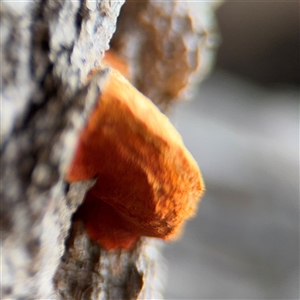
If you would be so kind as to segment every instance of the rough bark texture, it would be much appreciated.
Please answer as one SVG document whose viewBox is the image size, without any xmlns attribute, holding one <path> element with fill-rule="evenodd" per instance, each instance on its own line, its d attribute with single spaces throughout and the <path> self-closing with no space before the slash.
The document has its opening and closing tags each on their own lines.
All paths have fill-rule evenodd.
<svg viewBox="0 0 300 300">
<path fill-rule="evenodd" d="M 1 93 L 2 101 L 1 124 L 1 260 L 1 299 L 8 299 L 156 299 L 160 298 L 161 282 L 164 273 L 159 252 L 159 242 L 151 239 L 144 239 L 131 251 L 115 251 L 107 252 L 89 240 L 81 223 L 72 221 L 72 214 L 82 202 L 86 191 L 94 182 L 82 182 L 70 185 L 63 179 L 74 150 L 79 132 L 84 125 L 101 91 L 101 87 L 106 78 L 107 70 L 103 69 L 92 77 L 90 81 L 85 81 L 91 68 L 98 66 L 116 27 L 116 20 L 124 0 L 109 1 L 105 0 L 87 1 L 44 0 L 23 2 L 1 2 Z M 207 34 L 207 40 L 196 46 L 206 52 L 211 46 L 210 37 L 215 35 Z M 213 6 L 204 7 L 203 14 L 212 16 Z M 209 29 L 212 23 L 208 26 L 202 26 L 203 32 L 214 32 Z M 159 47 L 162 38 L 155 40 L 155 47 Z"/>
<path fill-rule="evenodd" d="M 74 185 L 67 194 L 68 186 L 63 177 L 76 143 L 77 134 L 82 127 L 100 92 L 101 84 L 105 78 L 105 71 L 101 72 L 88 83 L 83 83 L 90 69 L 99 64 L 115 29 L 116 19 L 123 1 L 113 1 L 108 6 L 107 1 L 49 1 L 36 2 L 30 1 L 21 3 L 5 2 L 1 3 L 1 49 L 2 81 L 1 91 L 2 95 L 1 132 L 1 228 L 2 278 L 1 287 L 2 299 L 14 299 L 24 297 L 32 299 L 48 299 L 55 296 L 53 278 L 61 257 L 64 251 L 64 244 L 71 222 L 71 215 L 81 202 L 87 187 L 82 183 Z M 79 192 L 70 198 L 65 195 L 71 193 L 74 188 Z"/>
<path fill-rule="evenodd" d="M 161 283 L 164 277 L 164 270 L 161 256 L 159 251 L 160 245 L 159 241 L 152 239 L 142 239 L 139 243 L 132 251 L 122 250 L 104 251 L 99 245 L 92 242 L 87 236 L 82 222 L 74 222 L 67 243 L 67 250 L 63 256 L 61 264 L 55 277 L 55 285 L 61 299 L 163 299 L 160 293 L 161 287 Z"/>
</svg>

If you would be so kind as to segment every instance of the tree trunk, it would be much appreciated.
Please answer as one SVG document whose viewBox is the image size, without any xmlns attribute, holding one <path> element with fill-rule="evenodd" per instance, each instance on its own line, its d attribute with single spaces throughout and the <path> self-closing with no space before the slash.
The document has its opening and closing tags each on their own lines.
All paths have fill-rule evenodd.
<svg viewBox="0 0 300 300">
<path fill-rule="evenodd" d="M 92 186 L 93 181 L 68 184 L 64 178 L 75 148 L 78 136 L 99 96 L 102 86 L 106 79 L 107 70 L 103 69 L 87 82 L 89 71 L 99 65 L 115 30 L 119 13 L 124 0 L 109 1 L 105 0 L 89 1 L 42 0 L 23 2 L 1 2 L 1 94 L 2 100 L 1 123 L 1 232 L 2 273 L 1 292 L 2 299 L 141 299 L 162 298 L 160 281 L 165 275 L 160 253 L 160 241 L 144 237 L 133 250 L 106 251 L 89 239 L 81 222 L 72 221 L 72 216 L 82 202 L 86 191 Z M 190 28 L 198 38 L 201 30 L 203 44 L 197 46 L 194 59 L 205 52 L 212 54 L 216 44 L 210 38 L 215 37 L 213 21 L 207 26 L 202 24 L 200 29 Z M 129 65 L 140 64 L 139 71 L 133 71 L 133 82 L 137 78 L 141 69 L 145 78 L 149 65 L 138 62 L 121 47 L 114 47 L 120 55 L 127 56 Z M 151 74 L 150 83 L 140 82 L 141 90 L 147 94 L 149 84 L 155 87 L 149 94 L 158 95 L 160 105 L 166 88 L 154 82 Z M 112 47 L 127 35 L 127 43 L 133 43 L 130 39 L 130 26 L 125 25 L 117 33 Z M 211 63 L 211 58 L 205 58 L 198 73 L 203 77 Z M 124 11 L 123 21 L 131 19 L 132 8 L 128 6 Z M 202 10 L 202 16 L 213 14 L 214 6 L 210 5 Z M 147 12 L 156 5 L 154 1 L 144 0 Z M 157 48 L 162 41 L 158 36 L 150 47 Z M 195 73 L 197 65 L 186 71 L 188 76 Z M 172 10 L 169 19 L 175 18 L 180 11 Z M 145 34 L 146 25 L 137 26 Z M 149 34 L 160 30 L 158 25 Z M 182 43 L 176 39 L 170 44 Z M 165 62 L 169 69 L 173 63 Z M 173 99 L 168 95 L 166 103 Z M 176 6 L 176 0 L 170 4 Z M 174 62 L 180 58 L 174 57 Z"/>
</svg>

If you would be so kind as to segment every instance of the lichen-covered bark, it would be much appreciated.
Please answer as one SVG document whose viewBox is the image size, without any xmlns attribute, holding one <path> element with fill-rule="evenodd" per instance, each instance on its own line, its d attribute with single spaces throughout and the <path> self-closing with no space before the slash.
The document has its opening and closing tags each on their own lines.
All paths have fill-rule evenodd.
<svg viewBox="0 0 300 300">
<path fill-rule="evenodd" d="M 72 222 L 72 215 L 81 203 L 87 190 L 92 186 L 93 181 L 68 184 L 64 178 L 78 138 L 78 134 L 84 125 L 100 93 L 107 74 L 105 67 L 94 75 L 88 82 L 87 77 L 91 69 L 98 66 L 115 30 L 117 17 L 124 0 L 109 1 L 105 0 L 89 1 L 44 0 L 22 2 L 0 1 L 1 38 L 0 42 L 1 54 L 1 184 L 0 188 L 1 198 L 1 299 L 160 299 L 161 279 L 164 273 L 157 240 L 144 239 L 131 251 L 105 251 L 89 240 L 81 223 Z M 211 35 L 205 34 L 205 43 L 196 45 L 204 53 L 210 46 L 214 48 L 215 43 L 209 43 Z M 149 87 L 147 80 L 147 67 L 153 64 L 145 61 L 142 76 L 146 81 L 139 84 Z M 144 0 L 152 5 L 146 15 L 155 9 L 162 8 L 162 4 Z M 164 37 L 159 36 L 151 46 L 160 47 Z M 203 15 L 213 15 L 213 7 L 209 5 Z M 176 46 L 176 37 L 168 45 L 169 49 Z M 151 59 L 161 64 L 157 50 L 158 57 L 151 55 Z M 142 62 L 135 67 L 140 73 Z M 181 20 L 194 21 L 187 16 Z M 207 25 L 204 31 L 213 32 Z M 178 27 L 174 26 L 168 32 L 172 32 Z M 172 22 L 172 16 L 164 18 Z M 129 39 L 126 46 L 133 45 Z M 193 26 L 188 25 L 188 30 L 192 30 Z M 207 73 L 200 70 L 200 75 Z"/>
</svg>

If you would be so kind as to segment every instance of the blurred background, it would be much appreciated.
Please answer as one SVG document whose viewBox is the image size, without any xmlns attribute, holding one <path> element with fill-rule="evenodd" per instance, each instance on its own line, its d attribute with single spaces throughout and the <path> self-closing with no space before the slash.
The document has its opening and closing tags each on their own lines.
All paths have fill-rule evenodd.
<svg viewBox="0 0 300 300">
<path fill-rule="evenodd" d="M 217 16 L 222 39 L 213 73 L 201 84 L 193 101 L 176 105 L 171 114 L 171 119 L 182 136 L 186 145 L 198 162 L 204 177 L 207 191 L 201 203 L 197 217 L 188 223 L 183 237 L 177 242 L 168 244 L 163 251 L 168 269 L 168 280 L 164 294 L 166 299 L 299 299 L 299 87 L 300 65 L 300 12 L 299 1 L 286 1 L 276 2 L 262 1 L 248 2 L 244 1 L 238 2 L 227 1 L 218 9 Z"/>
</svg>

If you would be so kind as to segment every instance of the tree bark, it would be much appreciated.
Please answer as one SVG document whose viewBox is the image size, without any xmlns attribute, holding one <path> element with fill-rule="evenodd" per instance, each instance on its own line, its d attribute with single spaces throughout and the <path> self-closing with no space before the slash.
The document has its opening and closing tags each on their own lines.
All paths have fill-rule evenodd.
<svg viewBox="0 0 300 300">
<path fill-rule="evenodd" d="M 78 136 L 97 100 L 107 76 L 107 69 L 103 69 L 87 81 L 90 70 L 99 65 L 115 30 L 120 9 L 125 0 L 70 1 L 60 0 L 43 0 L 23 2 L 1 2 L 1 96 L 2 100 L 1 123 L 1 252 L 2 266 L 1 299 L 154 299 L 162 298 L 161 291 L 164 269 L 160 252 L 160 241 L 144 237 L 133 250 L 106 251 L 89 239 L 81 222 L 72 221 L 72 216 L 82 202 L 86 192 L 93 185 L 93 180 L 70 184 L 65 181 L 65 174 L 73 154 Z M 205 57 L 204 52 L 213 53 L 217 43 L 210 40 L 218 35 L 210 28 L 215 28 L 213 20 L 208 27 L 202 24 L 199 30 L 206 34 L 202 44 L 198 45 L 204 62 L 198 73 L 203 78 L 212 60 Z M 154 92 L 160 100 L 165 94 L 165 88 L 158 87 Z M 203 9 L 201 14 L 213 16 L 214 6 Z M 131 68 L 138 62 L 131 57 L 126 57 Z M 157 48 L 162 41 L 160 35 L 151 45 Z M 155 1 L 144 0 L 144 4 L 155 7 Z M 149 66 L 145 63 L 142 75 L 147 79 L 146 73 Z M 115 45 L 119 35 L 124 39 L 121 27 L 115 39 Z M 169 45 L 177 47 L 178 39 L 173 39 Z M 128 46 L 126 50 L 119 48 L 119 53 L 126 56 Z M 141 83 L 147 95 L 148 83 Z M 170 13 L 176 12 L 173 17 L 178 17 L 179 11 L 173 9 Z M 137 78 L 139 72 L 134 72 L 133 81 Z M 155 27 L 148 37 L 160 28 Z M 143 34 L 149 31 L 141 26 Z M 129 26 L 125 35 L 131 35 Z M 169 2 L 175 7 L 177 1 Z M 165 63 L 169 69 L 172 63 Z M 197 69 L 193 64 L 192 71 Z M 168 95 L 167 103 L 171 102 Z M 132 43 L 129 37 L 127 43 Z"/>
<path fill-rule="evenodd" d="M 28 299 L 49 299 L 58 294 L 53 284 L 53 279 L 65 247 L 64 243 L 70 227 L 72 214 L 81 202 L 88 184 L 82 183 L 75 184 L 68 192 L 68 185 L 64 180 L 64 175 L 74 150 L 78 134 L 97 99 L 105 76 L 105 72 L 100 73 L 88 83 L 83 84 L 90 70 L 99 64 L 104 53 L 108 49 L 110 39 L 116 27 L 116 19 L 124 1 L 114 1 L 107 5 L 107 1 L 50 1 L 1 2 L 1 48 L 2 82 L 1 91 L 2 97 L 1 130 L 1 219 L 2 285 L 1 289 L 2 299 L 15 299 L 24 297 Z M 74 188 L 78 192 L 69 197 Z"/>
</svg>

